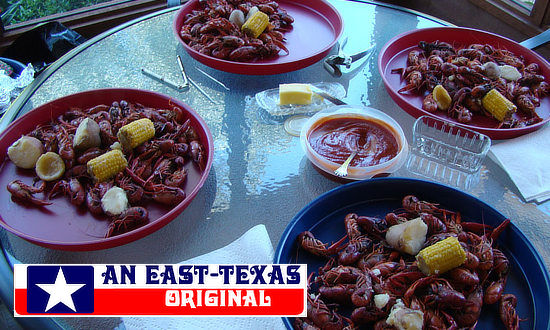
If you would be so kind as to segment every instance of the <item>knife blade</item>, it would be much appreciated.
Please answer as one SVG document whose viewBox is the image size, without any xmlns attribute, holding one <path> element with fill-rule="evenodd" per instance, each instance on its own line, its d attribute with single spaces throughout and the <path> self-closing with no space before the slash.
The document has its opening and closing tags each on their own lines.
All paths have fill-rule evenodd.
<svg viewBox="0 0 550 330">
<path fill-rule="evenodd" d="M 338 66 L 342 65 L 349 69 L 351 68 L 352 63 L 364 57 L 369 58 L 374 52 L 374 46 L 371 46 L 366 49 L 362 51 L 352 55 L 347 55 L 341 51 L 336 55 L 332 55 L 326 58 L 323 64 L 325 69 L 334 77 L 342 77 L 342 72 Z"/>
<path fill-rule="evenodd" d="M 312 85 L 310 85 L 310 88 L 312 92 L 327 100 L 332 103 L 336 105 L 346 105 L 347 103 L 331 95 Z"/>
<path fill-rule="evenodd" d="M 355 61 L 360 59 L 367 55 L 369 55 L 366 57 L 370 57 L 372 54 L 374 50 L 374 46 L 371 46 L 365 50 L 356 54 L 349 56 L 351 59 L 351 63 L 355 62 Z"/>
</svg>

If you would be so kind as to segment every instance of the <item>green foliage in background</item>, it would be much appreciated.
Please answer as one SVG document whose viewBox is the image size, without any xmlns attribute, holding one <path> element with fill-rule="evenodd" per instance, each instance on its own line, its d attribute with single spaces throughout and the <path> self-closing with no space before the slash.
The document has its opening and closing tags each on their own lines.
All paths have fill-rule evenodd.
<svg viewBox="0 0 550 330">
<path fill-rule="evenodd" d="M 4 26 L 22 22 L 46 16 L 64 12 L 101 3 L 110 0 L 41 0 L 0 0 L 0 6 L 2 9 L 2 19 Z"/>
</svg>

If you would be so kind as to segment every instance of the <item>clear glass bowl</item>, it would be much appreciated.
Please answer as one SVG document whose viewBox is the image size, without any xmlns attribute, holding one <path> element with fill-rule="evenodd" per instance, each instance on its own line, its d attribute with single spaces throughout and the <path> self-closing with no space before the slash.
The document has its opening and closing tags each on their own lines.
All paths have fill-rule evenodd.
<svg viewBox="0 0 550 330">
<path fill-rule="evenodd" d="M 410 150 L 410 155 L 406 166 L 412 173 L 429 178 L 433 178 L 460 188 L 468 189 L 479 180 L 479 172 L 491 144 L 491 140 L 488 136 L 443 120 L 427 116 L 421 116 L 415 122 L 413 128 L 413 139 Z"/>
</svg>

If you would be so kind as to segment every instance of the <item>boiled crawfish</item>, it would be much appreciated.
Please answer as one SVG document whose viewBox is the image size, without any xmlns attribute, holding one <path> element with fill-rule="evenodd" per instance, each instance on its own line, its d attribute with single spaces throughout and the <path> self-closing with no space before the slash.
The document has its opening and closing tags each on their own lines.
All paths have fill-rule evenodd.
<svg viewBox="0 0 550 330">
<path fill-rule="evenodd" d="M 443 112 L 460 123 L 471 123 L 476 116 L 492 117 L 491 113 L 483 108 L 482 99 L 490 90 L 495 89 L 515 105 L 519 111 L 509 118 L 495 122 L 494 128 L 506 128 L 523 127 L 536 124 L 543 120 L 536 111 L 540 104 L 540 100 L 550 94 L 550 86 L 541 73 L 540 66 L 536 63 L 526 63 L 523 57 L 505 49 L 496 48 L 490 45 L 474 44 L 456 47 L 448 43 L 436 40 L 432 42 L 420 41 L 417 49 L 411 50 L 408 54 L 405 68 L 392 68 L 391 73 L 400 74 L 405 85 L 397 91 L 403 94 L 410 93 L 423 96 L 422 109 L 431 113 Z M 436 85 L 442 85 L 452 99 L 450 108 L 436 102 L 433 91 Z M 504 65 L 515 67 L 521 77 L 513 81 L 501 77 L 500 68 Z"/>
<path fill-rule="evenodd" d="M 503 292 L 510 268 L 509 261 L 501 251 L 493 246 L 498 237 L 511 221 L 507 220 L 495 227 L 463 220 L 459 212 L 451 211 L 436 203 L 424 201 L 413 195 L 407 195 L 402 200 L 401 208 L 388 213 L 384 216 L 367 216 L 349 212 L 343 220 L 346 236 L 330 246 L 315 237 L 313 233 L 306 231 L 298 235 L 298 247 L 315 255 L 327 258 L 328 262 L 319 269 L 315 282 L 317 288 L 309 288 L 308 307 L 308 318 L 295 320 L 295 328 L 306 329 L 322 328 L 339 329 L 356 329 L 360 326 L 368 326 L 377 329 L 391 329 L 390 325 L 385 322 L 397 299 L 401 299 L 407 308 L 423 311 L 423 328 L 434 329 L 446 328 L 453 329 L 474 327 L 478 321 L 484 304 L 498 304 L 499 313 L 506 328 L 517 329 L 520 320 L 515 309 L 516 297 Z M 457 237 L 466 255 L 466 260 L 462 265 L 443 274 L 427 276 L 420 270 L 414 257 L 391 248 L 384 238 L 387 227 L 419 217 L 429 226 L 425 247 L 449 237 Z M 339 314 L 341 308 L 351 318 Z M 471 56 L 476 56 L 472 50 Z"/>
<path fill-rule="evenodd" d="M 71 204 L 77 206 L 81 206 L 85 202 L 86 198 L 86 193 L 84 189 L 79 180 L 75 178 L 71 178 L 69 181 L 63 180 L 58 181 L 50 191 L 48 198 L 51 199 L 57 195 L 61 193 L 69 196 Z"/>
<path fill-rule="evenodd" d="M 171 206 L 178 204 L 187 197 L 184 189 L 188 174 L 187 163 L 195 163 L 199 171 L 204 171 L 207 161 L 207 151 L 201 142 L 201 138 L 191 124 L 191 120 L 178 106 L 172 106 L 167 109 L 156 109 L 121 100 L 84 109 L 71 108 L 47 124 L 40 125 L 27 134 L 42 141 L 45 150 L 58 153 L 65 163 L 65 172 L 63 177 L 54 181 L 47 188 L 44 182 L 38 187 L 28 185 L 19 180 L 12 181 L 7 187 L 14 201 L 25 202 L 39 206 L 48 206 L 51 202 L 33 197 L 34 194 L 42 192 L 50 199 L 63 195 L 67 196 L 72 204 L 79 207 L 86 207 L 91 214 L 98 216 L 107 216 L 103 209 L 101 200 L 109 189 L 115 186 L 122 188 L 126 193 L 130 206 L 145 205 L 152 201 Z M 98 184 L 87 172 L 87 165 L 90 160 L 105 153 L 116 146 L 118 129 L 131 122 L 143 118 L 150 118 L 155 128 L 154 138 L 131 150 L 123 150 L 129 166 L 125 171 L 117 174 L 114 178 Z M 73 148 L 73 139 L 78 126 L 86 117 L 93 120 L 99 125 L 100 144 L 83 150 Z M 136 227 L 147 218 L 142 209 L 129 208 L 122 218 L 113 218 L 107 236 L 118 234 Z"/>
<path fill-rule="evenodd" d="M 143 207 L 131 207 L 119 215 L 114 218 L 110 224 L 108 231 L 105 237 L 110 237 L 114 236 L 130 231 L 139 227 L 147 223 L 149 215 L 147 210 Z"/>
<path fill-rule="evenodd" d="M 47 201 L 34 197 L 33 194 L 43 192 L 45 187 L 45 182 L 42 181 L 42 184 L 38 187 L 30 186 L 24 183 L 20 180 L 15 180 L 7 185 L 7 189 L 11 194 L 13 199 L 18 201 L 23 202 L 29 203 L 38 206 L 44 206 L 52 204 Z"/>
<path fill-rule="evenodd" d="M 264 0 L 242 1 L 235 2 L 218 0 L 219 1 L 200 1 L 197 9 L 186 15 L 183 24 L 179 33 L 182 40 L 190 47 L 200 53 L 217 58 L 232 61 L 248 62 L 277 56 L 282 51 L 288 55 L 288 50 L 285 44 L 284 33 L 291 29 L 294 19 L 274 1 Z M 236 24 L 229 19 L 233 11 L 240 10 L 245 16 L 253 6 L 269 17 L 269 26 L 256 38 L 248 35 Z"/>
</svg>

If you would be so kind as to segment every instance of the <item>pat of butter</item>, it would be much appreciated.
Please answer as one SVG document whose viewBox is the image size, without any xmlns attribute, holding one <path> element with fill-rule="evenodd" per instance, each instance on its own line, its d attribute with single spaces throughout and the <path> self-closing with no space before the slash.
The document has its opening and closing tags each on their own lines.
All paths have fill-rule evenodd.
<svg viewBox="0 0 550 330">
<path fill-rule="evenodd" d="M 279 84 L 279 105 L 294 104 L 301 104 L 303 105 L 312 103 L 312 92 L 308 84 L 293 83 L 289 84 Z"/>
</svg>

